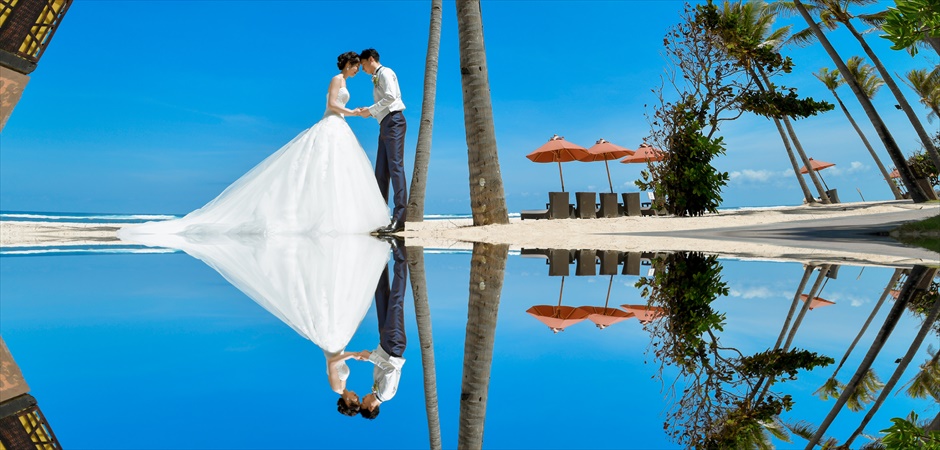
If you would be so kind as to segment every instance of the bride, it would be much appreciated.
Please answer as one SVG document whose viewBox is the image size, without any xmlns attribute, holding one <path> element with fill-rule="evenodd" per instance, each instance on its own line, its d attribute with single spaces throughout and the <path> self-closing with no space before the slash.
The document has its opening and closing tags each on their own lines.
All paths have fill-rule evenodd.
<svg viewBox="0 0 940 450">
<path fill-rule="evenodd" d="M 368 233 L 389 223 L 388 207 L 378 188 L 370 161 L 343 116 L 358 113 L 345 107 L 350 97 L 345 82 L 359 72 L 359 56 L 354 52 L 345 52 L 336 59 L 340 73 L 332 78 L 328 89 L 326 111 L 322 119 L 261 162 L 227 188 L 211 202 L 179 219 L 167 221 L 130 225 L 119 230 L 118 236 L 126 240 L 143 241 L 142 237 L 148 235 L 272 234 L 317 233 Z"/>
</svg>

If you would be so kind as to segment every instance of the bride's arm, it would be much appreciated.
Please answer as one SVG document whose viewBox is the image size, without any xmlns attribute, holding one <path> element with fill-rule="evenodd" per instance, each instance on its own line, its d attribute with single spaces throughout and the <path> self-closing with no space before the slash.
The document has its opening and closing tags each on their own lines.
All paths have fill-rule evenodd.
<svg viewBox="0 0 940 450">
<path fill-rule="evenodd" d="M 331 81 L 328 93 L 328 108 L 335 113 L 345 115 L 355 115 L 354 111 L 344 107 L 338 100 L 338 95 L 339 91 L 342 86 L 342 80 L 338 77 L 333 77 Z"/>
</svg>

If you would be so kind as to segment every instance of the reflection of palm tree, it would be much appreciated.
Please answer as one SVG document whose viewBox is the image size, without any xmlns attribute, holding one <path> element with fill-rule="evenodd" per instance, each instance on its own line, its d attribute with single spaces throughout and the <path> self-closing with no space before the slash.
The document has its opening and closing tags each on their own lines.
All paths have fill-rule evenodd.
<svg viewBox="0 0 940 450">
<path fill-rule="evenodd" d="M 480 0 L 456 0 L 461 76 L 463 91 L 464 114 L 470 177 L 470 199 L 474 225 L 505 224 L 509 222 L 498 158 L 485 52 L 481 8 Z"/>
<path fill-rule="evenodd" d="M 838 397 L 840 388 L 841 390 L 845 386 L 838 382 L 836 378 L 839 371 L 878 312 L 891 291 L 896 285 L 903 271 L 902 269 L 896 269 L 892 277 L 885 288 L 879 300 L 855 338 L 844 354 L 833 374 L 827 382 L 816 393 L 822 400 L 826 400 L 831 397 Z"/>
<path fill-rule="evenodd" d="M 920 330 L 914 339 L 908 351 L 900 361 L 896 369 L 890 379 L 885 383 L 884 388 L 858 427 L 846 441 L 845 445 L 850 446 L 853 440 L 860 434 L 890 393 L 911 361 L 923 342 L 926 336 L 931 330 L 940 313 L 940 298 L 934 304 L 931 310 L 926 316 L 923 324 Z M 901 297 L 907 297 L 909 300 L 914 294 L 914 284 L 908 282 L 905 286 L 906 290 L 902 290 Z M 928 277 L 932 278 L 935 270 L 927 271 Z M 916 284 L 923 276 L 923 275 L 914 280 Z M 902 301 L 900 297 L 898 301 Z"/>
<path fill-rule="evenodd" d="M 465 343 L 458 438 L 458 449 L 482 449 L 486 408 L 498 310 L 509 245 L 495 245 L 475 243 L 471 260 L 468 313 Z"/>
<path fill-rule="evenodd" d="M 927 201 L 926 195 L 914 181 L 914 177 L 903 153 L 891 134 L 883 120 L 875 109 L 870 99 L 866 97 L 854 79 L 850 77 L 845 79 L 870 119 L 877 133 L 884 143 L 888 153 L 899 173 L 902 181 L 915 202 L 923 202 Z M 841 73 L 848 73 L 848 68 L 807 10 L 805 5 L 799 0 L 793 0 L 792 4 L 806 22 L 812 32 L 822 45 Z"/>
<path fill-rule="evenodd" d="M 936 402 L 940 403 L 940 351 L 934 351 L 931 358 L 921 365 L 917 374 L 908 382 L 906 391 L 908 395 L 914 398 L 933 398 Z"/>
<path fill-rule="evenodd" d="M 432 0 L 428 45 L 425 70 L 423 97 L 417 145 L 416 150 L 414 164 L 407 214 L 409 221 L 416 222 L 423 222 L 427 175 L 431 148 L 436 90 L 436 85 L 440 44 L 442 12 L 442 0 Z"/>
<path fill-rule="evenodd" d="M 896 199 L 902 199 L 901 194 L 877 154 L 852 116 L 835 90 L 845 82 L 837 70 L 830 71 L 828 68 L 821 68 L 819 73 L 814 74 L 833 94 L 842 110 L 871 155 Z M 869 70 L 870 81 L 863 82 L 859 79 L 859 84 L 866 88 L 866 94 L 870 99 L 877 89 L 877 85 L 872 80 L 881 80 Z M 853 60 L 858 57 L 852 57 L 847 65 L 851 71 L 853 68 Z M 859 68 L 858 62 L 854 62 L 854 67 Z M 868 89 L 867 86 L 872 86 L 872 89 Z M 859 74 L 858 70 L 855 74 Z"/>
<path fill-rule="evenodd" d="M 836 402 L 807 445 L 806 450 L 811 450 L 825 432 L 851 396 L 853 395 L 865 376 L 869 372 L 874 361 L 903 314 L 913 294 L 913 289 L 926 272 L 926 268 L 922 266 L 915 266 L 908 277 L 900 295 L 889 312 L 882 327 L 876 336 L 868 352 L 860 364 L 857 370 Z"/>
<path fill-rule="evenodd" d="M 436 381 L 436 373 L 430 312 L 428 300 L 423 247 L 409 247 L 407 253 L 412 288 L 422 361 L 425 397 L 430 444 L 428 448 L 437 449 L 442 448 Z"/>
</svg>

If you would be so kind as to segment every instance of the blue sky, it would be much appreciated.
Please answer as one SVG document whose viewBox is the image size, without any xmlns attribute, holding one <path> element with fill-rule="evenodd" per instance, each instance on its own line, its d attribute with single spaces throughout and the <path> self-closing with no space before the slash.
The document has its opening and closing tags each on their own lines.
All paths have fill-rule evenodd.
<svg viewBox="0 0 940 450">
<path fill-rule="evenodd" d="M 69 448 L 425 448 L 427 443 L 420 351 L 410 292 L 406 293 L 406 327 L 409 343 L 399 391 L 373 423 L 335 413 L 335 396 L 326 383 L 322 351 L 233 287 L 207 265 L 182 253 L 169 254 L 0 257 L 0 324 L 4 339 L 60 441 Z M 556 303 L 561 279 L 548 276 L 544 260 L 509 256 L 495 335 L 485 435 L 487 448 L 677 448 L 662 432 L 663 413 L 671 403 L 662 384 L 653 378 L 660 366 L 649 352 L 650 336 L 632 319 L 601 330 L 584 321 L 556 335 L 524 311 L 533 305 Z M 712 306 L 728 316 L 720 342 L 750 354 L 773 346 L 804 270 L 799 263 L 722 260 L 722 275 L 731 292 Z M 444 448 L 456 447 L 470 263 L 468 254 L 427 254 L 426 263 Z M 792 345 L 839 359 L 867 317 L 893 271 L 887 268 L 844 266 L 820 295 L 837 304 L 808 312 Z M 810 395 L 833 372 L 831 367 L 800 374 L 797 380 L 776 385 L 780 392 L 793 395 L 797 406 L 783 418 L 820 423 L 834 401 L 820 401 Z M 884 381 L 894 369 L 894 360 L 904 354 L 921 324 L 906 312 L 876 361 L 875 370 Z M 563 305 L 603 306 L 609 277 L 571 276 L 565 279 Z M 929 402 L 912 400 L 902 394 L 889 398 L 868 429 L 874 433 L 891 419 L 916 410 L 923 418 L 937 411 Z M 840 381 L 849 380 L 889 310 L 890 302 L 883 307 L 840 374 Z M 610 305 L 643 303 L 634 276 L 615 276 Z M 373 349 L 378 340 L 375 312 L 371 309 L 347 349 Z M 832 436 L 845 437 L 865 413 L 842 412 L 831 428 Z M 370 367 L 353 362 L 349 386 L 360 392 L 371 384 Z M 901 381 L 906 382 L 928 355 L 921 349 Z M 667 388 L 675 371 L 666 369 Z M 533 403 L 520 409 L 521 400 Z"/>
<path fill-rule="evenodd" d="M 335 57 L 344 51 L 375 47 L 399 76 L 410 126 L 406 142 L 406 167 L 410 178 L 420 113 L 429 10 L 428 2 L 409 1 L 341 2 L 313 1 L 256 2 L 178 1 L 115 2 L 83 0 L 74 3 L 39 64 L 0 139 L 0 207 L 4 210 L 183 214 L 208 202 L 231 182 L 322 116 L 328 79 L 336 73 Z M 544 203 L 547 191 L 559 189 L 556 165 L 532 163 L 523 157 L 556 133 L 587 147 L 601 137 L 633 149 L 650 133 L 646 118 L 663 68 L 661 41 L 668 26 L 677 22 L 681 1 L 483 1 L 482 9 L 498 146 L 509 210 L 532 208 Z M 428 213 L 468 212 L 468 180 L 454 3 L 445 1 L 433 147 L 426 207 Z M 724 206 L 797 205 L 802 199 L 774 127 L 764 119 L 747 117 L 723 127 L 728 153 L 715 163 L 733 176 L 724 193 Z M 868 201 L 891 197 L 866 151 L 839 110 L 794 125 L 810 156 L 838 164 L 823 173 L 830 187 L 838 188 L 843 201 L 858 201 L 857 187 Z M 797 67 L 782 83 L 799 88 L 802 94 L 828 100 L 832 97 L 810 73 L 833 65 L 819 46 L 789 50 Z M 901 147 L 911 152 L 919 146 L 913 130 L 885 88 L 874 100 Z M 569 163 L 564 166 L 568 191 L 607 189 L 603 164 Z M 874 34 L 867 35 L 870 44 L 894 73 L 937 63 L 922 52 L 917 58 L 888 49 L 888 43 Z M 373 159 L 378 126 L 372 119 L 348 119 L 369 157 Z M 610 172 L 619 191 L 631 190 L 641 167 L 613 162 Z M 371 103 L 370 79 L 361 75 L 349 81 L 352 107 Z M 830 34 L 845 58 L 862 52 L 860 47 L 842 29 Z M 927 127 L 926 112 L 905 85 L 904 89 Z M 853 113 L 862 113 L 845 87 L 842 94 Z M 872 142 L 878 141 L 866 119 L 858 117 Z M 876 144 L 880 156 L 890 166 L 886 153 Z M 389 25 L 371 25 L 376 17 Z"/>
</svg>

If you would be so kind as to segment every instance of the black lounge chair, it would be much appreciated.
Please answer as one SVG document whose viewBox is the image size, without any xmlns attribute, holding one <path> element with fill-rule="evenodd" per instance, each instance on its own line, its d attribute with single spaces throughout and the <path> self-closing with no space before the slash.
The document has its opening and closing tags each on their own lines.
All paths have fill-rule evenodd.
<svg viewBox="0 0 940 450">
<path fill-rule="evenodd" d="M 602 218 L 609 218 L 621 216 L 623 207 L 617 202 L 617 194 L 613 193 L 599 193 L 599 201 L 597 211 L 597 217 Z"/>
<path fill-rule="evenodd" d="M 577 204 L 575 217 L 582 219 L 592 219 L 597 217 L 596 201 L 597 197 L 596 192 L 576 192 L 576 202 Z"/>
<path fill-rule="evenodd" d="M 569 197 L 567 192 L 549 192 L 549 201 L 546 205 L 546 209 L 536 210 L 524 210 L 520 211 L 520 216 L 522 220 L 531 219 L 555 219 L 570 218 L 574 216 L 574 206 L 569 203 Z"/>
<path fill-rule="evenodd" d="M 623 215 L 628 216 L 640 216 L 641 214 L 640 194 L 637 192 L 633 192 L 631 193 L 622 193 L 623 203 Z"/>
</svg>

